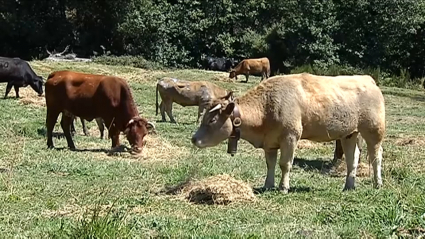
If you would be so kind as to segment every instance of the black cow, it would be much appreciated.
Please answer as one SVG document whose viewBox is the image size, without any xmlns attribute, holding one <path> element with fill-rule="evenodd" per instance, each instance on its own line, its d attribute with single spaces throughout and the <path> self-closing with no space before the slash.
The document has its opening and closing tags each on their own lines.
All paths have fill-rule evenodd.
<svg viewBox="0 0 425 239">
<path fill-rule="evenodd" d="M 219 71 L 228 71 L 233 67 L 237 64 L 236 63 L 234 59 L 228 59 L 221 57 L 222 58 L 208 56 L 204 58 L 203 63 L 204 69 L 208 70 Z"/>
<path fill-rule="evenodd" d="M 0 82 L 7 82 L 6 92 L 4 98 L 6 98 L 8 94 L 11 90 L 13 85 L 15 92 L 18 99 L 19 97 L 19 88 L 29 86 L 41 96 L 43 93 L 43 78 L 35 74 L 35 73 L 27 62 L 19 58 L 14 58 L 0 57 Z"/>
</svg>

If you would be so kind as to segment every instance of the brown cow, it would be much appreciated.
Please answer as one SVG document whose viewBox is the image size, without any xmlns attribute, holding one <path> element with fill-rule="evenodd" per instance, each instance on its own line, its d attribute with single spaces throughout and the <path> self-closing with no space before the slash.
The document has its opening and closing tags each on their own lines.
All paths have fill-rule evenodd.
<svg viewBox="0 0 425 239">
<path fill-rule="evenodd" d="M 228 152 L 235 154 L 238 137 L 246 140 L 255 147 L 264 149 L 267 165 L 267 176 L 264 185 L 264 189 L 273 188 L 275 184 L 275 167 L 277 160 L 277 153 L 280 148 L 281 153 L 279 163 L 282 173 L 279 189 L 286 193 L 289 189 L 289 173 L 292 166 L 295 150 L 300 139 L 306 139 L 318 142 L 326 142 L 340 139 L 345 156 L 347 168 L 347 174 L 344 190 L 354 189 L 358 160 L 360 152 L 357 146 L 357 137 L 360 132 L 367 145 L 368 156 L 373 165 L 374 173 L 373 183 L 375 187 L 380 187 L 382 183 L 381 173 L 382 145 L 385 133 L 385 102 L 381 91 L 371 76 L 365 75 L 331 77 L 327 76 L 318 76 L 304 73 L 272 77 L 250 90 L 244 95 L 231 101 L 228 97 L 216 100 L 205 114 L 199 128 L 192 138 L 192 143 L 199 148 L 212 147 L 229 138 Z"/>
<path fill-rule="evenodd" d="M 158 108 L 160 108 L 162 119 L 162 121 L 166 121 L 165 112 L 166 112 L 172 123 L 177 123 L 176 122 L 172 114 L 172 104 L 174 102 L 184 107 L 189 106 L 198 106 L 198 113 L 197 124 L 201 117 L 205 108 L 209 107 L 212 100 L 218 97 L 224 97 L 228 92 L 228 91 L 210 82 L 202 81 L 189 81 L 174 79 L 175 78 L 164 77 L 157 83 L 156 94 L 156 115 L 158 115 Z M 158 92 L 162 100 L 159 106 L 158 104 Z"/>
<path fill-rule="evenodd" d="M 119 133 L 123 131 L 132 148 L 132 153 L 137 154 L 141 154 L 144 144 L 143 140 L 149 130 L 154 130 L 154 125 L 145 119 L 140 117 L 130 89 L 126 81 L 120 78 L 112 76 L 97 75 L 68 71 L 58 71 L 50 74 L 45 85 L 45 94 L 47 110 L 46 122 L 47 130 L 47 144 L 49 148 L 53 148 L 52 132 L 57 119 L 60 113 L 62 114 L 61 126 L 65 135 L 69 148 L 74 151 L 75 147 L 70 132 L 72 117 L 76 116 L 89 121 L 99 117 L 104 119 L 106 125 L 109 125 L 109 136 L 112 140 L 112 150 L 116 149 L 120 144 L 119 139 Z"/>
<path fill-rule="evenodd" d="M 237 81 L 237 76 L 242 74 L 246 76 L 246 81 L 244 82 L 248 82 L 249 75 L 260 75 L 261 73 L 261 80 L 269 78 L 270 74 L 270 63 L 268 57 L 263 58 L 249 59 L 245 59 L 240 62 L 235 68 L 230 70 L 229 78 L 235 78 Z"/>
</svg>

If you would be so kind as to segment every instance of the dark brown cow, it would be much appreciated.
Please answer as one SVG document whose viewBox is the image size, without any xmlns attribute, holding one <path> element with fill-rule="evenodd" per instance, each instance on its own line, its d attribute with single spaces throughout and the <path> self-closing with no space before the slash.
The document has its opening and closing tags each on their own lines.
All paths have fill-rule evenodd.
<svg viewBox="0 0 425 239">
<path fill-rule="evenodd" d="M 154 125 L 145 119 L 140 117 L 129 87 L 125 80 L 112 76 L 97 75 L 81 73 L 69 71 L 58 71 L 50 74 L 45 85 L 45 94 L 47 109 L 46 123 L 47 129 L 47 144 L 49 148 L 53 148 L 52 134 L 55 123 L 60 113 L 62 114 L 61 126 L 64 132 L 68 145 L 71 150 L 76 149 L 70 132 L 73 115 L 89 121 L 99 117 L 103 119 L 106 125 L 109 125 L 109 136 L 112 140 L 112 150 L 116 149 L 120 145 L 119 138 L 119 133 L 124 132 L 132 148 L 132 153 L 136 154 L 140 154 L 144 145 L 143 140 L 148 131 L 154 129 Z"/>
<path fill-rule="evenodd" d="M 229 78 L 235 78 L 237 81 L 237 76 L 240 75 L 245 75 L 246 79 L 245 83 L 246 82 L 248 82 L 249 75 L 261 75 L 261 80 L 269 78 L 270 74 L 270 63 L 268 58 L 266 57 L 262 57 L 264 58 L 246 59 L 245 59 L 238 64 L 235 68 L 230 70 Z"/>
</svg>

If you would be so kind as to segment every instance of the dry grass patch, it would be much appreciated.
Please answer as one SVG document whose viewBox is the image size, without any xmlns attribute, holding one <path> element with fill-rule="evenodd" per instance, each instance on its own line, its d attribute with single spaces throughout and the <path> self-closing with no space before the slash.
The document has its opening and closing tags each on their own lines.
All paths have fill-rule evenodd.
<svg viewBox="0 0 425 239">
<path fill-rule="evenodd" d="M 76 203 L 71 203 L 59 209 L 55 210 L 46 210 L 41 213 L 42 216 L 50 218 L 63 217 L 70 217 L 75 218 L 79 220 L 83 218 L 84 215 L 93 215 L 95 211 L 99 214 L 98 215 L 102 217 L 106 215 L 112 208 L 113 204 L 103 205 L 87 205 L 83 206 L 75 204 Z"/>
<path fill-rule="evenodd" d="M 421 137 L 403 137 L 395 140 L 395 144 L 399 146 L 424 146 L 425 144 L 425 138 Z"/>
<path fill-rule="evenodd" d="M 38 96 L 38 95 L 30 86 L 23 88 L 25 87 L 20 88 L 19 93 L 20 95 L 19 102 L 24 105 L 29 105 L 39 107 L 44 107 L 46 106 L 44 94 L 42 96 Z M 14 92 L 10 92 L 13 93 L 14 95 Z"/>
<path fill-rule="evenodd" d="M 297 148 L 300 149 L 306 149 L 317 148 L 323 145 L 323 143 L 314 142 L 309 140 L 299 140 L 297 144 Z"/>
<path fill-rule="evenodd" d="M 226 82 L 234 83 L 235 81 L 234 79 L 230 79 L 228 75 L 224 75 L 224 74 L 222 75 L 215 75 L 214 78 L 213 76 L 211 80 L 213 81 Z"/>
<path fill-rule="evenodd" d="M 345 160 L 341 160 L 334 165 L 333 165 L 330 171 L 330 174 L 334 176 L 341 177 L 345 177 L 347 173 L 347 168 Z M 358 163 L 356 175 L 358 177 L 369 177 L 373 174 L 373 170 L 371 165 L 367 163 L 361 162 Z"/>
<path fill-rule="evenodd" d="M 255 201 L 255 196 L 252 187 L 248 184 L 240 180 L 235 179 L 227 174 L 220 174 L 222 175 L 212 176 L 202 180 L 189 181 L 183 184 L 178 188 L 174 188 L 168 192 L 177 193 L 180 198 L 196 204 L 215 204 L 226 205 L 230 203 L 241 202 L 250 202 Z"/>
<path fill-rule="evenodd" d="M 141 155 L 131 155 L 128 146 L 128 142 L 125 136 L 121 134 L 120 139 L 122 146 L 117 152 L 109 153 L 111 140 L 107 138 L 108 134 L 107 130 L 105 130 L 105 134 L 102 143 L 94 142 L 96 141 L 88 142 L 74 142 L 78 144 L 76 148 L 89 151 L 91 150 L 96 151 L 102 151 L 103 148 L 106 152 L 96 152 L 95 157 L 96 158 L 104 160 L 105 159 L 111 159 L 118 158 L 123 160 L 134 161 L 148 160 L 157 161 L 168 161 L 177 159 L 186 156 L 190 153 L 185 148 L 172 145 L 168 140 L 160 136 L 153 134 L 148 134 L 145 138 L 146 143 L 144 147 Z M 99 137 L 100 134 L 98 130 L 97 125 L 89 128 L 90 135 L 92 135 L 87 137 Z M 82 129 L 80 133 L 77 128 L 77 132 L 82 135 Z"/>
</svg>

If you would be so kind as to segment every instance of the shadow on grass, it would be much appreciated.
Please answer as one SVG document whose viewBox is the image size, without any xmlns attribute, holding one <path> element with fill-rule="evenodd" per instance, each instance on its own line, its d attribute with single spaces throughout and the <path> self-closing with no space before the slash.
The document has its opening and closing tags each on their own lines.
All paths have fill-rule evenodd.
<svg viewBox="0 0 425 239">
<path fill-rule="evenodd" d="M 331 161 L 322 158 L 318 158 L 313 160 L 309 160 L 301 158 L 294 158 L 293 166 L 294 165 L 295 165 L 301 168 L 306 171 L 314 171 L 318 170 L 322 172 L 325 172 L 329 170 L 333 166 Z"/>
<path fill-rule="evenodd" d="M 313 190 L 309 187 L 301 186 L 291 186 L 288 192 L 289 193 L 305 193 L 310 192 Z M 270 192 L 276 193 L 281 191 L 276 187 L 267 189 L 262 187 L 256 187 L 258 188 L 253 188 L 254 194 L 262 194 Z"/>
<path fill-rule="evenodd" d="M 74 152 L 97 152 L 110 153 L 110 150 L 106 149 L 76 149 L 72 150 L 67 147 L 57 147 L 50 149 L 53 150 L 58 150 L 56 151 L 68 150 Z M 118 151 L 121 152 L 126 152 L 124 151 Z M 115 152 L 117 152 L 116 150 Z"/>
<path fill-rule="evenodd" d="M 384 90 L 381 92 L 385 95 L 389 95 L 401 97 L 409 98 L 413 100 L 425 102 L 425 94 L 423 97 L 419 95 L 414 95 L 402 92 L 400 92 L 389 90 Z"/>
<path fill-rule="evenodd" d="M 169 121 L 170 120 L 165 121 L 161 120 L 157 120 L 159 121 L 156 121 L 156 123 L 166 124 L 173 125 L 177 125 L 175 126 L 182 125 L 193 125 L 196 123 L 194 122 L 178 122 L 174 123 Z"/>
</svg>

